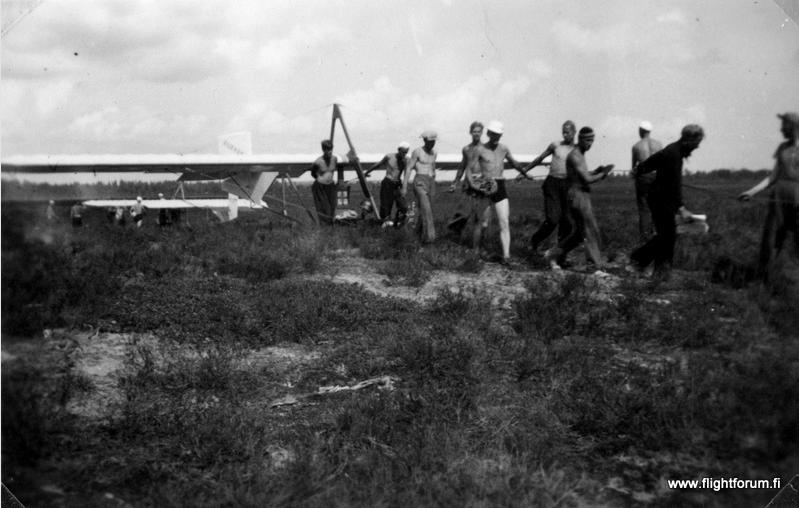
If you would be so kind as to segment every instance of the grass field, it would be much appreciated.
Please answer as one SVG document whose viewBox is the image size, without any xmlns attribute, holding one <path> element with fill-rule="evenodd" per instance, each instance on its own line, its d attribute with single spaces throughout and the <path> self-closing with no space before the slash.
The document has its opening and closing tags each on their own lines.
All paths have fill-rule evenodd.
<svg viewBox="0 0 799 508">
<path fill-rule="evenodd" d="M 101 210 L 87 212 L 85 229 L 44 224 L 41 204 L 2 202 L 2 482 L 27 506 L 765 506 L 777 489 L 671 489 L 668 480 L 705 478 L 781 479 L 784 486 L 799 470 L 799 282 L 797 260 L 778 259 L 773 286 L 766 288 L 750 278 L 766 203 L 740 204 L 732 198 L 760 177 L 719 174 L 686 178 L 685 200 L 689 210 L 709 214 L 709 235 L 678 238 L 675 276 L 664 284 L 627 274 L 622 267 L 638 236 L 631 181 L 615 177 L 594 186 L 593 198 L 606 255 L 614 262 L 606 278 L 579 269 L 556 274 L 527 259 L 526 244 L 542 218 L 540 183 L 509 184 L 514 264 L 509 270 L 483 261 L 446 235 L 422 250 L 407 230 L 382 229 L 366 222 L 336 228 L 317 228 L 287 222 L 273 215 L 247 214 L 233 223 L 217 224 L 204 211 L 190 211 L 188 225 L 159 231 L 151 213 L 141 230 L 108 225 Z M 441 186 L 436 208 L 440 233 L 458 201 Z M 485 248 L 498 251 L 495 231 Z M 579 248 L 574 265 L 584 263 Z"/>
</svg>

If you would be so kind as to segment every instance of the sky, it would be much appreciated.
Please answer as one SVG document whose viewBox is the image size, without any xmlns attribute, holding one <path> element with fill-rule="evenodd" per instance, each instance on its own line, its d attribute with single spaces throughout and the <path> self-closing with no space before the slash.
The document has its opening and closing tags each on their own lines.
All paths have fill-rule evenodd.
<svg viewBox="0 0 799 508">
<path fill-rule="evenodd" d="M 776 113 L 799 110 L 799 29 L 793 0 L 735 0 L 671 1 L 627 0 L 592 1 L 371 0 L 276 1 L 2 0 L 1 154 L 215 153 L 219 134 L 250 130 L 255 153 L 319 153 L 319 142 L 329 135 L 332 104 L 338 102 L 358 153 L 387 153 L 401 141 L 420 145 L 419 134 L 428 127 L 439 131 L 438 152 L 456 153 L 469 141 L 468 126 L 474 120 L 500 120 L 506 128 L 502 140 L 514 154 L 538 154 L 559 137 L 563 120 L 593 127 L 598 136 L 587 157 L 590 166 L 610 163 L 629 170 L 631 145 L 638 140 L 637 125 L 645 119 L 654 125 L 652 137 L 666 143 L 676 140 L 683 125 L 697 122 L 706 129 L 707 139 L 686 166 L 692 170 L 771 168 L 775 148 L 782 138 Z M 337 151 L 347 152 L 340 132 L 336 133 Z"/>
</svg>

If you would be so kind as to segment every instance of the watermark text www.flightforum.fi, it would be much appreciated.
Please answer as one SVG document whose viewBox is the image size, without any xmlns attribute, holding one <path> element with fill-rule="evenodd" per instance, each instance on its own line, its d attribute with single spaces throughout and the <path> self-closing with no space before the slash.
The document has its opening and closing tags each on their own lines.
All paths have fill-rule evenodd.
<svg viewBox="0 0 799 508">
<path fill-rule="evenodd" d="M 668 486 L 672 489 L 711 489 L 714 491 L 719 491 L 725 489 L 781 489 L 781 479 L 777 477 L 770 479 L 760 479 L 756 480 L 750 479 L 741 479 L 736 477 L 720 478 L 705 477 L 701 479 L 687 480 L 668 480 Z"/>
</svg>

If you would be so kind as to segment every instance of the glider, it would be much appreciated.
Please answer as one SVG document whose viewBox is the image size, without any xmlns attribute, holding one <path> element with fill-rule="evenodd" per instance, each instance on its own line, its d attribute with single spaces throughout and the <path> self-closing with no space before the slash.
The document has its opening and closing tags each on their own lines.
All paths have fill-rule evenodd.
<svg viewBox="0 0 799 508">
<path fill-rule="evenodd" d="M 238 215 L 239 209 L 251 209 L 266 210 L 296 221 L 288 213 L 285 206 L 300 206 L 318 223 L 317 215 L 303 203 L 299 192 L 292 180 L 308 171 L 317 156 L 292 154 L 252 154 L 250 133 L 232 133 L 219 138 L 219 154 L 173 154 L 53 155 L 12 156 L 2 160 L 2 171 L 9 173 L 74 173 L 131 172 L 179 174 L 178 187 L 172 199 L 144 199 L 142 205 L 150 209 L 173 208 L 204 208 L 213 210 L 221 220 L 234 220 Z M 373 164 L 381 160 L 385 154 L 370 154 L 359 157 L 353 145 L 338 104 L 334 104 L 329 139 L 334 140 L 337 120 L 339 122 L 349 148 L 344 165 L 355 171 L 365 199 L 371 202 L 371 209 L 376 216 L 379 210 L 369 189 L 361 164 Z M 228 193 L 228 199 L 186 199 L 183 194 L 183 181 L 221 180 L 221 188 Z M 273 209 L 264 201 L 266 192 L 278 178 L 283 188 L 282 210 Z M 461 162 L 461 154 L 438 154 L 437 170 L 456 170 Z M 84 205 L 92 207 L 130 207 L 135 200 L 87 200 Z M 301 203 L 297 205 L 286 201 L 286 190 L 294 192 Z M 530 173 L 533 178 L 543 178 L 547 168 L 534 168 Z M 345 182 L 343 166 L 338 168 L 338 184 Z M 519 160 L 531 160 L 532 156 L 519 156 Z"/>
</svg>

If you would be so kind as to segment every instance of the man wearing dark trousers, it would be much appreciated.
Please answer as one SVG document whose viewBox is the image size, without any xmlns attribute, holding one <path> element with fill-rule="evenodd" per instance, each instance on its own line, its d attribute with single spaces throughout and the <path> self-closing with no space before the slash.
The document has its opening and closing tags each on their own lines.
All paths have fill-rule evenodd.
<svg viewBox="0 0 799 508">
<path fill-rule="evenodd" d="M 563 140 L 559 142 L 553 142 L 524 169 L 527 171 L 540 164 L 547 157 L 551 155 L 551 160 L 549 172 L 542 186 L 544 201 L 545 220 L 531 238 L 531 248 L 535 252 L 539 247 L 552 233 L 557 227 L 558 231 L 558 241 L 562 241 L 568 236 L 572 228 L 568 197 L 569 187 L 569 181 L 566 171 L 566 160 L 569 154 L 575 148 L 574 139 L 576 132 L 576 126 L 571 120 L 567 120 L 562 127 Z"/>
<path fill-rule="evenodd" d="M 396 205 L 397 210 L 396 217 L 393 223 L 395 227 L 401 227 L 405 220 L 407 212 L 407 203 L 401 192 L 402 182 L 402 176 L 406 169 L 409 159 L 408 153 L 410 144 L 402 141 L 398 146 L 396 153 L 387 154 L 378 162 L 366 171 L 365 176 L 368 177 L 372 171 L 381 167 L 386 167 L 385 177 L 381 183 L 380 194 L 380 217 L 384 225 L 391 223 L 391 216 L 392 208 Z"/>
<path fill-rule="evenodd" d="M 638 165 L 637 174 L 655 173 L 655 178 L 650 189 L 648 200 L 656 235 L 631 253 L 632 268 L 641 271 L 654 261 L 655 277 L 666 280 L 670 273 L 673 260 L 676 237 L 676 222 L 675 215 L 679 214 L 684 220 L 690 220 L 693 214 L 684 207 L 682 193 L 682 179 L 683 159 L 689 156 L 700 144 L 704 137 L 704 131 L 699 125 L 691 124 L 683 127 L 680 139 L 670 144 Z"/>
</svg>

